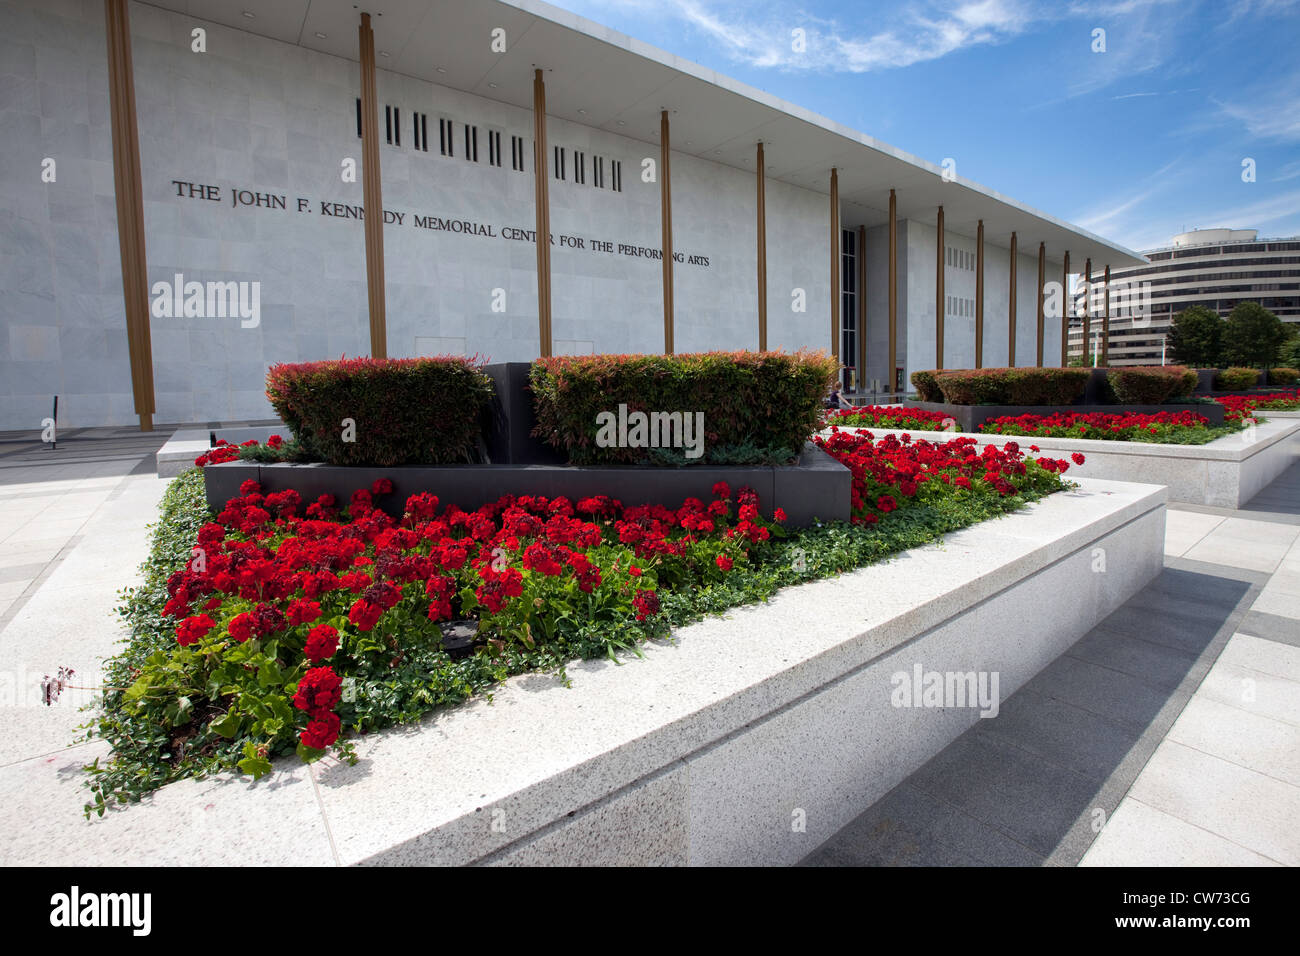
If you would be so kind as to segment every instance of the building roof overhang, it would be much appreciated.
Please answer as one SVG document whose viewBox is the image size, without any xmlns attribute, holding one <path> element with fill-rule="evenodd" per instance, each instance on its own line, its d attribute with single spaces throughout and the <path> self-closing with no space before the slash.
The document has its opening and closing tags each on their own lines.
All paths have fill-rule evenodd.
<svg viewBox="0 0 1300 956">
<path fill-rule="evenodd" d="M 142 0 L 154 6 L 353 61 L 359 60 L 358 35 L 359 13 L 370 12 L 380 71 L 398 73 L 531 110 L 534 68 L 545 69 L 547 114 L 645 142 L 657 151 L 661 109 L 670 111 L 672 150 L 753 173 L 757 142 L 763 142 L 768 179 L 828 194 L 831 167 L 836 167 L 844 226 L 887 224 L 889 191 L 895 189 L 898 217 L 934 224 L 938 205 L 943 205 L 947 230 L 973 236 L 982 218 L 987 242 L 1005 246 L 1015 231 L 1020 251 L 1031 255 L 1042 241 L 1048 261 L 1059 262 L 1068 249 L 1072 267 L 1081 271 L 1085 259 L 1115 267 L 1145 263 L 1142 255 L 965 178 L 945 181 L 941 167 L 808 110 L 539 0 Z M 505 52 L 493 50 L 493 30 L 504 30 Z"/>
</svg>

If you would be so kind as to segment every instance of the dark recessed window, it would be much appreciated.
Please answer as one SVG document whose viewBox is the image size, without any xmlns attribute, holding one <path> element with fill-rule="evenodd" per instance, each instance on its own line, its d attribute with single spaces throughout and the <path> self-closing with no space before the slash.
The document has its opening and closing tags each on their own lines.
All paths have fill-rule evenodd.
<svg viewBox="0 0 1300 956">
<path fill-rule="evenodd" d="M 454 155 L 453 123 L 450 119 L 440 118 L 439 121 L 440 145 L 440 151 L 441 155 L 449 157 Z"/>
<path fill-rule="evenodd" d="M 512 168 L 517 171 L 525 171 L 525 154 L 524 141 L 522 137 L 511 135 L 512 153 Z"/>
<path fill-rule="evenodd" d="M 584 184 L 586 180 L 585 175 L 585 154 L 579 151 L 575 151 L 573 158 L 574 182 L 578 184 Z"/>
<path fill-rule="evenodd" d="M 561 180 L 566 180 L 565 155 L 565 148 L 556 146 L 554 148 L 554 177 Z"/>
<path fill-rule="evenodd" d="M 466 159 L 474 162 L 478 162 L 478 146 L 477 127 L 472 127 L 467 124 L 465 127 L 465 153 Z"/>
<path fill-rule="evenodd" d="M 612 184 L 611 188 L 615 191 L 622 191 L 621 174 L 621 161 L 611 160 L 611 176 Z"/>
<path fill-rule="evenodd" d="M 599 156 L 593 158 L 593 164 L 592 168 L 593 176 L 593 185 L 598 188 L 604 188 L 604 158 Z"/>
<path fill-rule="evenodd" d="M 356 99 L 356 128 L 358 138 L 362 137 L 363 133 L 362 112 L 361 100 L 358 96 Z"/>
<path fill-rule="evenodd" d="M 414 149 L 422 151 L 428 151 L 427 123 L 427 114 L 417 112 L 413 114 L 413 143 Z"/>
<path fill-rule="evenodd" d="M 390 145 L 400 146 L 400 112 L 397 108 L 386 105 L 385 108 L 386 130 L 386 142 Z"/>
<path fill-rule="evenodd" d="M 502 140 L 501 133 L 497 131 L 488 131 L 489 161 L 490 165 L 499 167 L 503 165 L 502 148 Z"/>
</svg>

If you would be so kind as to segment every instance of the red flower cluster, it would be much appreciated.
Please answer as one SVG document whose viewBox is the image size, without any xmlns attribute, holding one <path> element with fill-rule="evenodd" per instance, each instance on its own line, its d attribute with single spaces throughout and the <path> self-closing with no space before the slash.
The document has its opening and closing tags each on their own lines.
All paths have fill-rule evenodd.
<svg viewBox="0 0 1300 956">
<path fill-rule="evenodd" d="M 1055 476 L 1063 473 L 1071 466 L 1063 459 L 1025 459 L 1017 442 L 1008 442 L 1001 448 L 992 443 L 977 451 L 978 440 L 964 435 L 942 444 L 912 439 L 910 435 L 886 435 L 876 440 L 870 431 L 842 432 L 833 427 L 831 437 L 815 439 L 818 445 L 850 469 L 852 477 L 852 504 L 855 523 L 874 524 L 884 515 L 902 509 L 923 494 L 927 483 L 936 482 L 974 493 L 990 490 L 1003 497 L 1016 493 L 1023 486 L 1034 486 L 1050 491 L 1060 486 Z M 1081 454 L 1075 464 L 1082 464 Z"/>
<path fill-rule="evenodd" d="M 838 410 L 829 415 L 826 422 L 827 426 L 848 427 L 878 427 L 882 429 L 906 429 L 942 431 L 945 422 L 951 421 L 951 417 L 942 413 L 913 407 L 872 405 Z"/>
<path fill-rule="evenodd" d="M 1256 410 L 1300 410 L 1300 390 L 1291 390 L 1258 394 L 1254 396 L 1220 396 L 1213 399 L 1225 408 L 1225 421 L 1238 421 L 1252 417 Z"/>
<path fill-rule="evenodd" d="M 320 666 L 308 670 L 300 681 L 293 701 L 296 708 L 308 712 L 309 722 L 300 739 L 305 746 L 318 750 L 325 750 L 339 737 L 341 721 L 334 709 L 342 699 L 342 680 L 329 666 Z"/>
<path fill-rule="evenodd" d="M 1203 429 L 1209 427 L 1208 418 L 1188 410 L 1177 412 L 1139 413 L 1087 413 L 1059 412 L 1048 416 L 1032 415 L 1010 416 L 987 420 L 979 429 L 982 433 L 1103 440 L 1148 440 L 1166 438 L 1175 439 L 1179 429 Z"/>
</svg>

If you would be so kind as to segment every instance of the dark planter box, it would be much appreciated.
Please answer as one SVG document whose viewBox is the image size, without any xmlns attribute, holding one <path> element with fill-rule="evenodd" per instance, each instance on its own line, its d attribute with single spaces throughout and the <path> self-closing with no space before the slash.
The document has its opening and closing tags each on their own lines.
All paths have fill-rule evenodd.
<svg viewBox="0 0 1300 956">
<path fill-rule="evenodd" d="M 1148 414 L 1188 411 L 1204 416 L 1211 425 L 1223 425 L 1225 409 L 1218 403 L 1209 404 L 1189 403 L 1152 405 L 1081 404 L 1065 406 L 1031 406 L 963 405 L 923 402 L 908 400 L 905 406 L 936 412 L 953 418 L 961 432 L 975 432 L 986 420 L 1003 417 L 1014 417 L 1028 414 L 1046 416 L 1064 412 L 1080 414 L 1122 414 L 1129 413 Z"/>
<path fill-rule="evenodd" d="M 266 493 L 294 488 L 307 503 L 324 494 L 332 494 L 344 505 L 356 489 L 369 487 L 379 477 L 392 479 L 395 492 L 378 500 L 381 507 L 398 517 L 408 496 L 422 492 L 436 493 L 444 505 L 453 503 L 469 511 L 508 494 L 579 498 L 604 494 L 628 504 L 658 504 L 677 509 L 688 496 L 710 501 L 712 484 L 725 480 L 734 490 L 746 485 L 758 492 L 761 510 L 768 518 L 778 506 L 786 511 L 789 527 L 806 527 L 816 519 L 830 521 L 850 519 L 850 470 L 808 442 L 795 466 L 695 466 L 668 468 L 647 466 L 599 467 L 535 464 L 368 467 L 335 466 L 319 463 L 304 464 L 235 462 L 207 466 L 204 470 L 207 502 L 216 512 L 239 493 L 239 485 L 250 478 L 259 482 Z"/>
<path fill-rule="evenodd" d="M 511 362 L 484 366 L 483 371 L 492 378 L 495 386 L 495 394 L 484 429 L 484 437 L 489 461 L 494 464 L 565 464 L 565 458 L 560 452 L 532 435 L 536 420 L 529 378 L 530 362 Z"/>
</svg>

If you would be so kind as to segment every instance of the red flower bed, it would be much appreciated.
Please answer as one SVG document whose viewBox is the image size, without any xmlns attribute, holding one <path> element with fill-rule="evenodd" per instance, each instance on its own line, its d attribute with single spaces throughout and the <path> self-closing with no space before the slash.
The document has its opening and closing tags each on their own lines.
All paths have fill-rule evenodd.
<svg viewBox="0 0 1300 956">
<path fill-rule="evenodd" d="M 935 431 L 944 430 L 944 423 L 953 421 L 951 417 L 938 412 L 900 406 L 877 406 L 873 405 L 840 410 L 828 416 L 826 425 L 846 427 L 878 427 L 888 429 L 908 428 Z"/>
<path fill-rule="evenodd" d="M 407 650 L 442 640 L 439 622 L 477 617 L 481 634 L 502 645 L 517 639 L 529 648 L 555 640 L 565 619 L 614 628 L 632 621 L 652 621 L 661 611 L 658 587 L 696 588 L 719 582 L 784 530 L 760 517 L 756 493 L 717 482 L 711 503 L 690 497 L 676 510 L 660 506 L 628 506 L 602 495 L 583 499 L 508 496 L 469 513 L 428 493 L 411 496 L 399 521 L 374 506 L 375 498 L 392 492 L 392 482 L 381 478 L 369 489 L 355 491 L 345 509 L 328 494 L 308 504 L 293 490 L 266 494 L 251 480 L 198 535 L 194 561 L 168 579 L 165 615 L 175 618 L 182 665 L 202 671 L 191 679 L 197 687 L 221 687 L 223 702 L 212 726 L 228 738 L 240 734 L 283 741 L 296 732 L 304 759 L 313 759 L 338 740 L 342 678 L 335 666 L 396 664 Z M 253 750 L 246 770 L 262 769 L 263 753 Z"/>
<path fill-rule="evenodd" d="M 1024 491 L 1054 491 L 1062 488 L 1060 477 L 1070 468 L 1066 460 L 1027 456 L 1016 442 L 1009 442 L 1000 448 L 992 443 L 979 450 L 977 439 L 963 435 L 943 444 L 913 439 L 908 435 L 887 435 L 877 440 L 867 431 L 849 433 L 833 429 L 830 438 L 817 437 L 817 444 L 848 467 L 852 474 L 853 523 L 877 523 L 881 516 L 913 505 L 955 495 L 993 495 L 1005 497 Z M 1076 453 L 1075 464 L 1083 464 L 1083 456 Z M 1038 453 L 1037 446 L 1029 446 L 1030 453 Z"/>
<path fill-rule="evenodd" d="M 991 419 L 980 425 L 980 431 L 985 433 L 1039 437 L 1057 437 L 1102 440 L 1142 441 L 1160 443 L 1179 443 L 1218 436 L 1205 416 L 1189 411 L 1142 413 L 1057 413 L 1047 416 L 1029 414 Z"/>
<path fill-rule="evenodd" d="M 1214 399 L 1225 408 L 1225 420 L 1236 421 L 1251 417 L 1251 413 L 1257 410 L 1300 410 L 1300 390 L 1292 390 L 1248 397 L 1242 396 L 1219 396 Z"/>
</svg>

